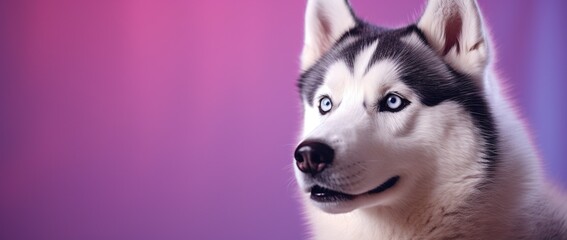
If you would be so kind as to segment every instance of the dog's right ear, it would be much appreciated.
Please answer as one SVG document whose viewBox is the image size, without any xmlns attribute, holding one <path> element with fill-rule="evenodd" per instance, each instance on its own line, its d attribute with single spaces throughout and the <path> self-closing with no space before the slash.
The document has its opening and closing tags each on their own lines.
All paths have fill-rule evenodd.
<svg viewBox="0 0 567 240">
<path fill-rule="evenodd" d="M 303 71 L 312 66 L 324 53 L 330 49 L 335 42 L 345 33 L 356 25 L 356 19 L 347 0 L 308 0 L 305 18 L 305 26 L 304 45 L 301 57 L 301 66 Z"/>
<path fill-rule="evenodd" d="M 422 31 L 434 50 L 448 62 L 452 67 L 459 71 L 476 77 L 480 79 L 482 77 L 490 59 L 489 44 L 489 40 L 481 12 L 475 0 L 429 0 L 423 15 L 419 21 L 418 26 Z"/>
</svg>

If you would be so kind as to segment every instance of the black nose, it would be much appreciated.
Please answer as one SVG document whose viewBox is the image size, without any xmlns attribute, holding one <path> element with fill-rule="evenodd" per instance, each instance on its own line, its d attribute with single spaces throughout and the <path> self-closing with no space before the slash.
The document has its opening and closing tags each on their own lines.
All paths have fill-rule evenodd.
<svg viewBox="0 0 567 240">
<path fill-rule="evenodd" d="M 310 173 L 314 175 L 321 172 L 329 164 L 333 161 L 334 155 L 334 150 L 329 146 L 327 144 L 315 141 L 304 141 L 296 148 L 294 156 L 296 161 L 297 166 L 299 170 L 305 173 Z"/>
</svg>

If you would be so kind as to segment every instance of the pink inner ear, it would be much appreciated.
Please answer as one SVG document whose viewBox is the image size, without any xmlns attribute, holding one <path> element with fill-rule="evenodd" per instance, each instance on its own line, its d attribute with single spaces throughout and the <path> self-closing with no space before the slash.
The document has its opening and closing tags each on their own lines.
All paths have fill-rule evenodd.
<svg viewBox="0 0 567 240">
<path fill-rule="evenodd" d="M 462 20 L 460 15 L 458 14 L 454 14 L 454 15 L 447 19 L 447 21 L 445 25 L 445 43 L 443 53 L 443 55 L 446 55 L 455 45 L 457 48 L 456 50 L 458 55 L 460 51 L 460 49 L 459 38 L 461 34 L 462 28 Z"/>
<path fill-rule="evenodd" d="M 319 42 L 320 46 L 318 47 L 323 51 L 321 52 L 328 50 L 329 47 L 330 49 L 332 38 L 332 33 L 331 24 L 325 15 L 319 12 L 317 17 L 318 17 L 321 30 L 320 34 L 321 42 Z"/>
</svg>

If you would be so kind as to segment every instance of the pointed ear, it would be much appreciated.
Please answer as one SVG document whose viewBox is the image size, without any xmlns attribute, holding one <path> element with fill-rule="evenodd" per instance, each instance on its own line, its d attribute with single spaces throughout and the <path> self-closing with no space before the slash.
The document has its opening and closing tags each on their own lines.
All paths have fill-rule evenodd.
<svg viewBox="0 0 567 240">
<path fill-rule="evenodd" d="M 305 70 L 315 63 L 325 52 L 329 50 L 332 46 L 343 34 L 356 25 L 356 19 L 351 10 L 348 0 L 308 0 L 305 18 L 305 28 L 304 45 L 301 58 L 302 69 Z"/>
<path fill-rule="evenodd" d="M 424 13 L 419 22 L 418 26 L 422 31 L 433 49 L 440 55 L 455 69 L 461 72 L 477 77 L 481 77 L 489 61 L 489 41 L 480 11 L 475 0 L 429 0 Z"/>
</svg>

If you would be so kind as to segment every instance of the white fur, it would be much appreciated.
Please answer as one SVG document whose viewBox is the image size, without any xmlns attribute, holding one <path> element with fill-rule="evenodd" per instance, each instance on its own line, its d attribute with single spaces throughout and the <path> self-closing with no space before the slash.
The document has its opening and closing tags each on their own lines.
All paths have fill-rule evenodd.
<svg viewBox="0 0 567 240">
<path fill-rule="evenodd" d="M 483 77 L 484 71 L 489 59 L 489 47 L 487 43 L 486 31 L 482 23 L 482 17 L 475 0 L 429 0 L 424 13 L 419 22 L 418 26 L 424 33 L 432 46 L 441 54 L 452 36 L 446 34 L 446 28 L 451 25 L 451 20 L 459 19 L 463 22 L 459 29 L 461 33 L 455 40 L 459 43 L 450 48 L 449 52 L 445 56 L 446 61 L 459 71 L 472 75 L 479 79 Z"/>
<path fill-rule="evenodd" d="M 433 107 L 422 106 L 416 94 L 399 79 L 399 69 L 395 61 L 387 59 L 376 63 L 365 73 L 365 68 L 380 39 L 362 51 L 355 60 L 353 72 L 341 61 L 328 67 L 323 84 L 315 94 L 315 99 L 327 94 L 334 103 L 332 113 L 321 116 L 317 108 L 317 99 L 313 105 L 304 102 L 304 124 L 301 139 L 324 139 L 332 144 L 335 151 L 334 167 L 338 170 L 329 175 L 327 181 L 316 184 L 354 195 L 367 192 L 394 175 L 400 175 L 400 180 L 394 187 L 376 195 L 367 195 L 342 203 L 319 204 L 309 199 L 309 187 L 315 181 L 294 168 L 301 192 L 301 197 L 313 239 L 369 240 L 382 239 L 536 239 L 546 232 L 545 227 L 555 227 L 564 231 L 557 239 L 567 238 L 567 212 L 564 198 L 550 188 L 544 180 L 538 157 L 525 128 L 503 93 L 491 69 L 488 47 L 489 41 L 478 7 L 473 0 L 430 0 L 418 25 L 440 55 L 446 41 L 443 30 L 449 15 L 460 14 L 463 22 L 459 55 L 454 47 L 444 58 L 451 66 L 476 78 L 484 91 L 493 113 L 499 133 L 499 157 L 492 182 L 484 189 L 475 188 L 488 177 L 478 160 L 482 157 L 481 150 L 484 143 L 471 118 L 459 104 L 447 101 Z M 307 6 L 305 47 L 302 58 L 302 66 L 305 70 L 330 48 L 328 40 L 337 38 L 355 24 L 343 0 L 310 0 Z M 406 109 L 397 113 L 377 112 L 370 106 L 393 89 L 412 102 Z M 331 31 L 321 35 L 320 16 L 331 22 Z M 402 40 L 417 46 L 426 48 L 414 34 Z M 555 226 L 545 226 L 550 219 L 564 219 Z M 362 108 L 363 101 L 368 108 Z"/>
<path fill-rule="evenodd" d="M 337 40 L 342 34 L 355 25 L 355 20 L 346 4 L 345 0 L 311 0 L 307 2 L 307 9 L 305 17 L 305 22 L 304 45 L 301 61 L 303 70 L 307 69 L 310 66 L 326 51 L 332 46 L 333 42 Z"/>
</svg>

